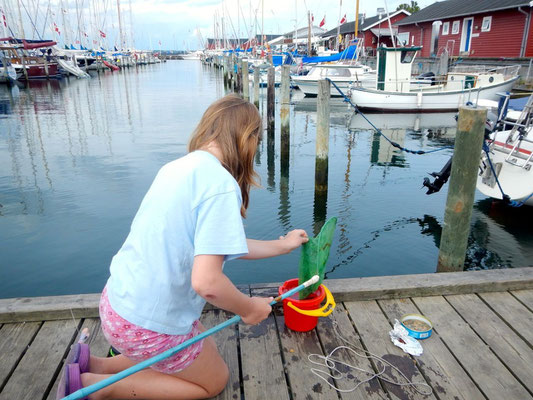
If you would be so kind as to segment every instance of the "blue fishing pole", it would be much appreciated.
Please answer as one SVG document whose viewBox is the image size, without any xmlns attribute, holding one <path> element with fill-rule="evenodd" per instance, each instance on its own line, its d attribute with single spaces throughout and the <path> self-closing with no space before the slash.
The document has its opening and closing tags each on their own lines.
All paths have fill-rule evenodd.
<svg viewBox="0 0 533 400">
<path fill-rule="evenodd" d="M 236 315 L 228 320 L 207 330 L 177 346 L 139 363 L 114 375 L 87 387 L 78 390 L 63 398 L 62 400 L 78 400 L 83 398 L 114 383 L 150 366 L 181 351 L 191 345 L 233 324 L 238 323 L 241 319 L 240 315 Z M 275 298 L 269 305 L 273 305 L 282 300 L 319 281 L 319 275 L 314 275 L 311 279 Z"/>
</svg>

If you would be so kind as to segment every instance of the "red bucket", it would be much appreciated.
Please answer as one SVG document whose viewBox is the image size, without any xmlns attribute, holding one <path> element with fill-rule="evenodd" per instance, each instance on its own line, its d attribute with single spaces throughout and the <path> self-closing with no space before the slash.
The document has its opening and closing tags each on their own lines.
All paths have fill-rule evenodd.
<svg viewBox="0 0 533 400">
<path fill-rule="evenodd" d="M 326 293 L 322 285 L 313 293 L 311 293 L 305 300 L 299 300 L 299 294 L 297 293 L 283 300 L 283 306 L 285 325 L 292 330 L 302 332 L 310 331 L 316 327 L 319 318 L 301 314 L 288 306 L 289 301 L 295 306 L 303 310 L 314 310 L 319 309 L 321 304 L 325 297 Z M 287 280 L 278 290 L 280 296 L 281 295 L 290 290 L 298 286 L 298 278 Z"/>
</svg>

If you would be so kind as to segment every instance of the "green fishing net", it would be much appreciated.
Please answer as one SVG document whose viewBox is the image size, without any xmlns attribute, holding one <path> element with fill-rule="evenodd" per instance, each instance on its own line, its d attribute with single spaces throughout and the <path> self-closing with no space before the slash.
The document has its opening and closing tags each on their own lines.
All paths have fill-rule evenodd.
<svg viewBox="0 0 533 400">
<path fill-rule="evenodd" d="M 310 279 L 315 275 L 319 275 L 319 280 L 317 283 L 305 288 L 299 292 L 299 299 L 302 300 L 318 289 L 324 278 L 325 268 L 329 255 L 337 220 L 337 217 L 332 217 L 325 223 L 317 236 L 309 239 L 307 243 L 302 245 L 299 263 L 299 285 Z"/>
</svg>

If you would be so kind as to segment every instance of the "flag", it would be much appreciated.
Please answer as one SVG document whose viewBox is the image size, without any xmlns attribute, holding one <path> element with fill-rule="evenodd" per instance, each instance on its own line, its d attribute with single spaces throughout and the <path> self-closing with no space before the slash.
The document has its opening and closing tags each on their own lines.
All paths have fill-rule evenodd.
<svg viewBox="0 0 533 400">
<path fill-rule="evenodd" d="M 76 39 L 75 44 L 80 44 L 80 42 L 81 41 L 77 40 Z"/>
<path fill-rule="evenodd" d="M 344 24 L 347 20 L 346 19 L 346 13 L 341 20 L 340 23 L 340 24 Z"/>
<path fill-rule="evenodd" d="M 161 40 L 159 40 L 159 46 L 161 46 Z"/>
<path fill-rule="evenodd" d="M 88 36 L 86 32 L 83 32 L 83 34 L 85 37 L 89 37 Z"/>
<path fill-rule="evenodd" d="M 6 16 L 3 9 L 2 10 L 2 19 L 4 27 L 7 28 L 7 23 Z"/>
<path fill-rule="evenodd" d="M 314 16 L 315 15 L 311 14 L 311 21 L 313 24 L 314 20 Z"/>
<path fill-rule="evenodd" d="M 321 22 L 320 21 L 319 27 L 323 27 L 325 24 L 325 15 L 324 17 Z"/>
<path fill-rule="evenodd" d="M 54 21 L 53 25 L 54 27 L 54 31 L 57 32 L 58 35 L 60 35 L 60 31 L 58 27 Z"/>
<path fill-rule="evenodd" d="M 106 38 L 106 34 L 100 30 L 99 31 L 100 35 L 102 38 Z"/>
</svg>

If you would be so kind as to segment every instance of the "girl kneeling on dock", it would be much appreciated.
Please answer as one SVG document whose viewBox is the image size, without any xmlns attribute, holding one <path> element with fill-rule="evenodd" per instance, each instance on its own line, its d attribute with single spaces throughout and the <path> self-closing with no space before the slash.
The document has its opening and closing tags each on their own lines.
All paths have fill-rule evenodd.
<svg viewBox="0 0 533 400">
<path fill-rule="evenodd" d="M 224 262 L 235 258 L 258 259 L 289 253 L 308 240 L 304 230 L 293 230 L 278 240 L 266 241 L 246 239 L 242 221 L 248 207 L 250 186 L 256 185 L 253 161 L 262 130 L 261 119 L 255 106 L 235 95 L 229 95 L 212 104 L 204 114 L 190 141 L 188 154 L 162 167 L 144 198 L 134 219 L 127 239 L 111 262 L 111 275 L 103 291 L 100 304 L 100 315 L 103 332 L 109 343 L 123 354 L 115 357 L 100 358 L 89 355 L 88 346 L 78 345 L 65 370 L 60 392 L 65 395 L 97 382 L 178 345 L 205 330 L 199 319 L 206 301 L 217 307 L 240 315 L 246 324 L 258 324 L 270 314 L 272 298 L 249 297 L 239 291 L 223 272 Z M 223 390 L 229 378 L 228 368 L 218 352 L 213 337 L 207 337 L 176 354 L 92 394 L 90 399 L 197 399 L 213 397 Z"/>
</svg>

